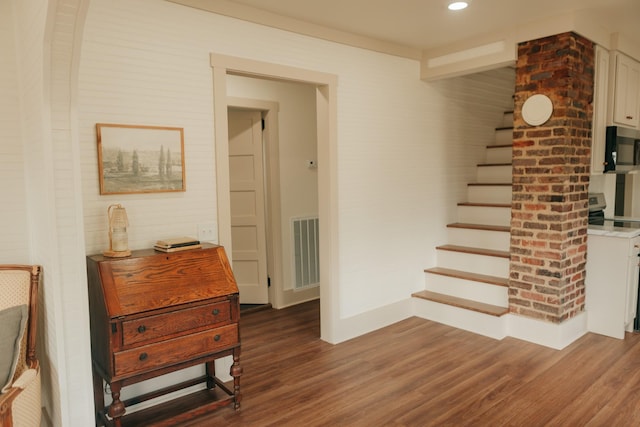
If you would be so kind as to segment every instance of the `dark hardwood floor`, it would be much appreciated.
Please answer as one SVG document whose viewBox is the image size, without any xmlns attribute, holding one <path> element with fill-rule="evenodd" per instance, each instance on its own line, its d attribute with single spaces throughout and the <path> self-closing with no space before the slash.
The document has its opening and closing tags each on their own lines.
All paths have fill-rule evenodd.
<svg viewBox="0 0 640 427">
<path fill-rule="evenodd" d="M 498 341 L 418 318 L 411 318 L 380 330 L 334 346 L 319 340 L 319 306 L 317 301 L 281 310 L 267 310 L 251 313 L 241 319 L 242 354 L 241 361 L 244 371 L 241 381 L 243 398 L 239 412 L 226 406 L 188 424 L 193 427 L 216 426 L 512 426 L 640 426 L 640 335 L 629 333 L 624 341 L 589 333 L 562 351 L 555 350 L 510 338 Z"/>
</svg>

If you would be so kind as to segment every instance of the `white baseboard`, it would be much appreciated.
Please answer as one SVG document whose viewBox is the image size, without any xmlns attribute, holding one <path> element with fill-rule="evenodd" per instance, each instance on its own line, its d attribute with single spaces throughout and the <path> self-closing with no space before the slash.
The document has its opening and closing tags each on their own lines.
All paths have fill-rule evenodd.
<svg viewBox="0 0 640 427">
<path fill-rule="evenodd" d="M 550 323 L 513 314 L 508 314 L 508 328 L 507 332 L 509 336 L 526 341 L 560 350 L 564 348 L 582 336 L 587 332 L 587 316 L 585 311 L 572 318 L 560 324 Z"/>
<path fill-rule="evenodd" d="M 383 306 L 351 317 L 339 319 L 334 328 L 334 337 L 333 344 L 337 344 L 384 327 L 408 318 L 412 316 L 412 302 L 413 298 L 407 298 L 400 301 Z"/>
<path fill-rule="evenodd" d="M 508 314 L 501 317 L 490 316 L 417 298 L 409 298 L 347 318 L 340 319 L 337 323 L 334 344 L 340 343 L 414 316 L 430 320 L 489 337 L 500 340 L 508 336 L 552 348 L 557 349 L 562 349 L 587 333 L 587 316 L 584 312 L 560 324 L 551 323 L 512 314 Z"/>
<path fill-rule="evenodd" d="M 490 316 L 463 309 L 416 298 L 414 302 L 414 315 L 426 319 L 489 337 L 499 340 L 508 336 L 548 347 L 556 349 L 562 349 L 587 333 L 587 316 L 584 312 L 560 324 L 551 323 L 512 314 L 499 317 Z"/>
</svg>

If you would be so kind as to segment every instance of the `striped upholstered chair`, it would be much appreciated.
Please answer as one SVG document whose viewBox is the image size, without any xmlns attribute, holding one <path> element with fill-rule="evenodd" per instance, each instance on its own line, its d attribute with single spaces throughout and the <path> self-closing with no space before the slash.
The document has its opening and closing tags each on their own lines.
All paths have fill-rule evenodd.
<svg viewBox="0 0 640 427">
<path fill-rule="evenodd" d="M 37 296 L 41 270 L 39 266 L 17 265 L 0 265 L 0 415 L 0 427 L 36 427 L 40 425 L 41 411 L 40 367 L 35 355 L 37 316 Z"/>
</svg>

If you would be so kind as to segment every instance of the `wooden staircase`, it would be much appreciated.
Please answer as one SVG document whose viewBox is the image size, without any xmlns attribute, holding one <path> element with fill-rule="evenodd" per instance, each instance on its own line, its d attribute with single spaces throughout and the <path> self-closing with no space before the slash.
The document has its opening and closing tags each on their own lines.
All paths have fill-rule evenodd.
<svg viewBox="0 0 640 427">
<path fill-rule="evenodd" d="M 486 147 L 485 163 L 478 165 L 476 182 L 467 184 L 467 201 L 458 204 L 458 222 L 447 225 L 448 243 L 437 247 L 437 267 L 426 269 L 425 290 L 413 294 L 417 315 L 431 320 L 499 339 L 507 335 L 506 316 L 508 312 L 508 292 L 511 204 L 511 196 L 513 112 L 505 112 L 501 127 L 496 128 L 495 141 Z"/>
</svg>

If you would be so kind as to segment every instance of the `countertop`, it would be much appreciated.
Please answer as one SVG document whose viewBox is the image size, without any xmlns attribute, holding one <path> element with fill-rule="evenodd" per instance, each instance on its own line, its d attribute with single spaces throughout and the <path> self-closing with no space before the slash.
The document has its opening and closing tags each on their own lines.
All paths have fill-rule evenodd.
<svg viewBox="0 0 640 427">
<path fill-rule="evenodd" d="M 620 227 L 616 226 L 611 223 L 608 223 L 604 225 L 588 225 L 588 235 L 597 235 L 626 238 L 632 238 L 640 235 L 640 219 L 636 218 L 618 217 L 613 217 L 613 221 L 620 221 L 637 222 L 639 227 Z"/>
</svg>

